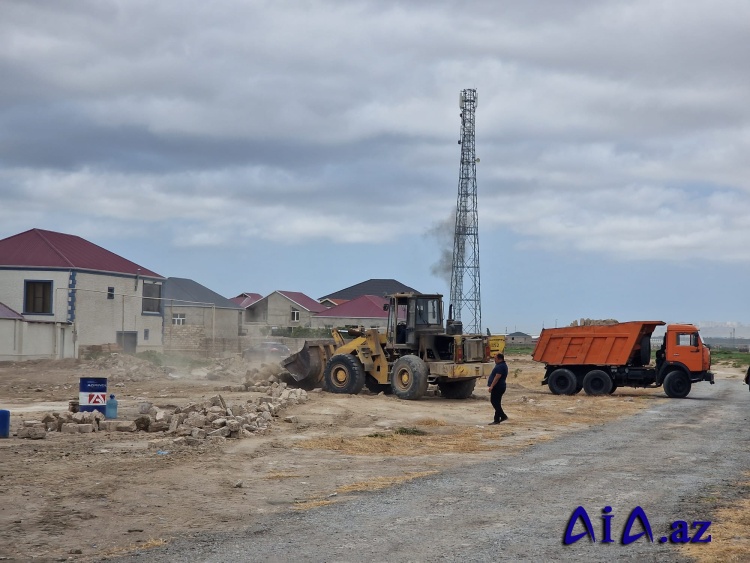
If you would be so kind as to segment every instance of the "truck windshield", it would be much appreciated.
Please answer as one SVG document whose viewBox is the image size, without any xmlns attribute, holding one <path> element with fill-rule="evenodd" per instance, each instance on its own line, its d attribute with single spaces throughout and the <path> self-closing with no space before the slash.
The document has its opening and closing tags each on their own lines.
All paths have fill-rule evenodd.
<svg viewBox="0 0 750 563">
<path fill-rule="evenodd" d="M 439 299 L 418 299 L 416 303 L 416 325 L 430 325 L 441 324 L 439 304 Z"/>
</svg>

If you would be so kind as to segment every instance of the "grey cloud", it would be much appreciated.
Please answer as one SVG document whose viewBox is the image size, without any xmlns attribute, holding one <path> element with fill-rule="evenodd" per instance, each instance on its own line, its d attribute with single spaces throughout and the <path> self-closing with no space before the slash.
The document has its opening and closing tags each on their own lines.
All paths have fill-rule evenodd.
<svg viewBox="0 0 750 563">
<path fill-rule="evenodd" d="M 735 213 L 748 205 L 748 80 L 744 59 L 750 39 L 745 30 L 749 7 L 734 1 L 719 9 L 709 2 L 549 2 L 474 2 L 464 7 L 452 2 L 228 2 L 217 5 L 200 2 L 78 2 L 62 7 L 56 2 L 6 2 L 0 9 L 0 118 L 0 187 L 17 201 L 16 211 L 42 190 L 58 208 L 74 213 L 73 201 L 102 200 L 91 221 L 140 221 L 147 226 L 188 217 L 194 236 L 177 241 L 189 245 L 223 244 L 239 229 L 245 237 L 292 241 L 308 237 L 337 240 L 343 223 L 350 225 L 349 241 L 367 240 L 368 233 L 404 229 L 420 234 L 449 213 L 454 203 L 458 168 L 458 94 L 461 88 L 478 87 L 477 144 L 480 205 L 485 209 L 508 209 L 509 218 L 489 217 L 481 226 L 514 230 L 532 245 L 577 247 L 584 252 L 612 252 L 626 259 L 645 256 L 637 247 L 652 239 L 654 257 L 672 248 L 704 255 L 725 229 L 730 237 L 747 236 Z M 705 224 L 705 236 L 687 245 L 654 225 L 681 230 L 689 221 Z M 721 259 L 737 259 L 745 255 L 738 245 L 722 245 Z M 694 185 L 709 186 L 710 195 L 690 198 Z M 367 201 L 367 213 L 353 213 L 353 201 Z"/>
</svg>

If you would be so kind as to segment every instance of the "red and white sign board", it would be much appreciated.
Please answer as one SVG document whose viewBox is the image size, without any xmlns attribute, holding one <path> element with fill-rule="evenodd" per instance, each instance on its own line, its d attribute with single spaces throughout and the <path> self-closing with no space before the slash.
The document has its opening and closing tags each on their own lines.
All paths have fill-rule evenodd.
<svg viewBox="0 0 750 563">
<path fill-rule="evenodd" d="M 79 393 L 79 405 L 83 406 L 96 405 L 106 405 L 106 393 Z"/>
<path fill-rule="evenodd" d="M 93 405 L 106 405 L 106 394 L 102 393 L 89 393 L 89 397 L 88 404 Z"/>
</svg>

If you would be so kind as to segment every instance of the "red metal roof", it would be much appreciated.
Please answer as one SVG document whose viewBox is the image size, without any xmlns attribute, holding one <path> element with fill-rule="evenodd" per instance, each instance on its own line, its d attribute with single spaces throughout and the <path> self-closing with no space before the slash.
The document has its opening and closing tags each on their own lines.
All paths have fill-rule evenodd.
<svg viewBox="0 0 750 563">
<path fill-rule="evenodd" d="M 327 310 L 326 307 L 303 293 L 299 292 L 277 291 L 278 293 L 309 311 L 316 313 Z"/>
<path fill-rule="evenodd" d="M 245 308 L 262 299 L 261 295 L 257 293 L 243 293 L 238 296 L 229 300 L 239 305 L 240 307 Z"/>
<path fill-rule="evenodd" d="M 388 299 L 372 295 L 365 295 L 358 298 L 330 308 L 316 314 L 315 317 L 338 317 L 361 318 L 387 318 L 389 312 L 383 310 L 383 305 L 388 303 Z"/>
<path fill-rule="evenodd" d="M 128 274 L 162 278 L 156 273 L 77 236 L 38 229 L 31 230 L 0 240 L 0 266 L 27 267 L 39 267 L 53 269 L 77 269 Z"/>
<path fill-rule="evenodd" d="M 0 302 L 0 319 L 24 320 L 23 316 L 4 304 Z"/>
</svg>

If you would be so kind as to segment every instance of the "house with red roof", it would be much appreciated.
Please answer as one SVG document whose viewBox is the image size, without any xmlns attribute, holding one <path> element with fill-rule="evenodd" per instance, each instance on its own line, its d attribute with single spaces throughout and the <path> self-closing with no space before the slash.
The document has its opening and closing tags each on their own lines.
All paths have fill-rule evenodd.
<svg viewBox="0 0 750 563">
<path fill-rule="evenodd" d="M 285 291 L 278 290 L 260 299 L 246 307 L 245 323 L 258 323 L 274 327 L 312 327 L 312 319 L 315 314 L 326 310 L 325 306 L 301 292 Z"/>
<path fill-rule="evenodd" d="M 387 328 L 388 311 L 383 308 L 388 302 L 388 298 L 372 295 L 365 295 L 316 313 L 312 318 L 312 327 L 317 328 L 327 328 L 349 326 L 363 326 L 367 328 Z"/>
<path fill-rule="evenodd" d="M 0 309 L 0 358 L 20 359 L 77 358 L 82 346 L 118 343 L 128 352 L 138 352 L 153 349 L 162 351 L 162 286 L 164 279 L 161 275 L 77 236 L 39 229 L 32 229 L 0 240 L 0 302 L 5 306 Z M 13 332 L 11 336 L 3 338 L 2 330 Z"/>
<path fill-rule="evenodd" d="M 249 292 L 244 292 L 238 295 L 238 296 L 228 299 L 244 309 L 243 316 L 243 323 L 250 323 L 253 316 L 250 310 L 251 306 L 263 298 L 261 294 Z"/>
</svg>

